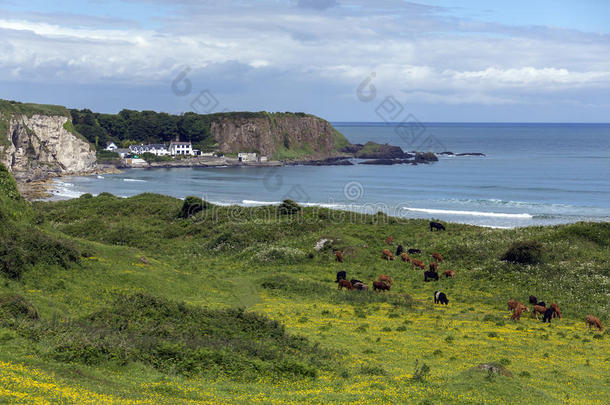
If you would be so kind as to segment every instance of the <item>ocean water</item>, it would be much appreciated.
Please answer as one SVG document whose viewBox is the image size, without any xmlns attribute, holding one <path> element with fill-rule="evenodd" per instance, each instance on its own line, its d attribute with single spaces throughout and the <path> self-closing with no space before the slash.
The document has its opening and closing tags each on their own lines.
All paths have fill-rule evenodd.
<svg viewBox="0 0 610 405">
<path fill-rule="evenodd" d="M 248 206 L 277 203 L 288 197 L 301 203 L 364 212 L 384 211 L 392 215 L 415 218 L 429 218 L 494 227 L 515 227 L 587 221 L 610 221 L 610 124 L 424 124 L 420 127 L 407 129 L 391 124 L 359 123 L 335 123 L 336 128 L 354 143 L 363 143 L 369 140 L 401 146 L 405 150 L 424 150 L 485 153 L 486 157 L 441 157 L 439 162 L 428 165 L 404 165 L 382 166 L 363 165 L 343 166 L 289 166 L 277 168 L 247 168 L 243 167 L 164 169 L 131 169 L 115 175 L 64 178 L 56 181 L 55 198 L 73 198 L 85 193 L 97 194 L 106 192 L 125 197 L 145 192 L 154 192 L 182 198 L 193 194 L 218 204 L 236 204 Z"/>
</svg>

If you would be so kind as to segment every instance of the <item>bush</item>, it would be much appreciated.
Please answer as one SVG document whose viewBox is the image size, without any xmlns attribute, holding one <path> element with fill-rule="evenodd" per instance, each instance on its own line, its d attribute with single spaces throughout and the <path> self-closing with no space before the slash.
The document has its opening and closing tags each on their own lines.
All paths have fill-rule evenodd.
<svg viewBox="0 0 610 405">
<path fill-rule="evenodd" d="M 301 207 L 295 202 L 293 200 L 287 199 L 286 199 L 279 205 L 278 209 L 280 214 L 285 215 L 293 215 L 298 213 L 301 211 Z"/>
<path fill-rule="evenodd" d="M 261 263 L 284 262 L 295 263 L 304 260 L 306 257 L 306 253 L 299 249 L 287 247 L 270 246 L 262 249 L 252 257 L 252 260 Z"/>
<path fill-rule="evenodd" d="M 27 299 L 20 295 L 14 294 L 0 296 L 0 318 L 4 317 L 19 318 L 24 318 L 32 320 L 39 320 L 39 315 L 36 309 Z"/>
<path fill-rule="evenodd" d="M 200 198 L 192 196 L 187 196 L 184 200 L 182 207 L 179 214 L 179 218 L 189 218 L 209 208 L 209 203 L 208 203 Z"/>
<path fill-rule="evenodd" d="M 521 241 L 519 242 L 514 242 L 506 252 L 502 256 L 499 260 L 520 264 L 536 264 L 542 261 L 543 246 L 537 241 Z"/>
<path fill-rule="evenodd" d="M 181 374 L 187 376 L 197 375 L 224 376 L 235 379 L 253 379 L 265 376 L 275 378 L 296 377 L 315 378 L 319 368 L 330 368 L 331 354 L 313 345 L 304 337 L 288 335 L 283 325 L 263 315 L 241 309 L 205 309 L 142 294 L 118 296 L 113 305 L 79 320 L 60 324 L 51 333 L 51 356 L 60 361 L 93 364 L 108 361 L 124 365 L 135 361 L 147 364 L 163 372 Z"/>
</svg>

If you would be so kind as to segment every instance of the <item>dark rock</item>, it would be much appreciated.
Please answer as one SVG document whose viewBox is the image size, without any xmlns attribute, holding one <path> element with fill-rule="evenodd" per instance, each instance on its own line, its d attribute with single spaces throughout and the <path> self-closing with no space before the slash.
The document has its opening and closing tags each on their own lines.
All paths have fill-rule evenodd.
<svg viewBox="0 0 610 405">
<path fill-rule="evenodd" d="M 354 154 L 354 157 L 364 159 L 392 159 L 405 158 L 405 154 L 401 148 L 397 146 L 393 146 L 388 144 L 380 144 L 373 142 L 367 142 L 359 151 Z"/>
<path fill-rule="evenodd" d="M 285 164 L 287 165 L 297 165 L 320 166 L 332 166 L 349 165 L 353 165 L 353 164 L 348 157 L 332 157 L 327 159 L 319 160 L 313 160 L 297 162 L 291 162 Z"/>
<path fill-rule="evenodd" d="M 454 153 L 449 151 L 444 151 L 446 152 L 441 152 L 437 154 L 442 155 L 446 155 L 450 156 L 455 155 Z"/>
<path fill-rule="evenodd" d="M 486 155 L 483 153 L 460 153 L 455 155 L 456 156 L 481 156 L 485 157 Z"/>
<path fill-rule="evenodd" d="M 415 154 L 415 162 L 420 163 L 425 163 L 438 161 L 438 157 L 433 153 L 431 152 L 419 152 Z"/>
<path fill-rule="evenodd" d="M 415 165 L 417 164 L 414 160 L 408 159 L 370 159 L 372 160 L 368 160 L 364 161 L 358 163 L 360 164 L 373 165 L 386 165 L 407 164 L 411 164 Z"/>
</svg>

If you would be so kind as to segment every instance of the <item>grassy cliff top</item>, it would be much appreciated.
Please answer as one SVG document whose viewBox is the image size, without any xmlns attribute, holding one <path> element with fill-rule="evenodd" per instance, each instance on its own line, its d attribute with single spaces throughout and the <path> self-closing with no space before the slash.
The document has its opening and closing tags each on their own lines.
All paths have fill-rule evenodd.
<svg viewBox="0 0 610 405">
<path fill-rule="evenodd" d="M 23 114 L 29 117 L 37 114 L 41 115 L 60 116 L 70 117 L 70 113 L 68 109 L 62 106 L 28 103 L 23 103 L 15 101 L 4 100 L 0 99 L 0 113 L 9 114 Z"/>
</svg>

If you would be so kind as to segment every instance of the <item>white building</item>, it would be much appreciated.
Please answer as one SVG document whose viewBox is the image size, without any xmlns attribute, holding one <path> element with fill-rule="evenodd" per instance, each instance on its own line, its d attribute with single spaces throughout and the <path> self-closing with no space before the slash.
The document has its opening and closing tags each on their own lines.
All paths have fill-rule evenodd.
<svg viewBox="0 0 610 405">
<path fill-rule="evenodd" d="M 170 155 L 170 152 L 164 144 L 151 144 L 147 145 L 134 145 L 130 146 L 130 151 L 134 154 L 141 155 L 145 153 L 149 153 L 153 154 L 157 156 L 165 156 Z"/>
<path fill-rule="evenodd" d="M 240 152 L 239 154 L 238 152 L 238 160 L 241 162 L 256 162 L 257 160 L 257 154 L 255 153 Z"/>
<path fill-rule="evenodd" d="M 172 156 L 181 155 L 193 155 L 193 151 L 192 144 L 189 140 L 189 142 L 181 142 L 171 141 L 169 151 Z"/>
<path fill-rule="evenodd" d="M 118 149 L 115 143 L 114 142 L 110 142 L 105 149 L 107 151 L 113 151 L 113 152 L 117 150 Z"/>
</svg>

